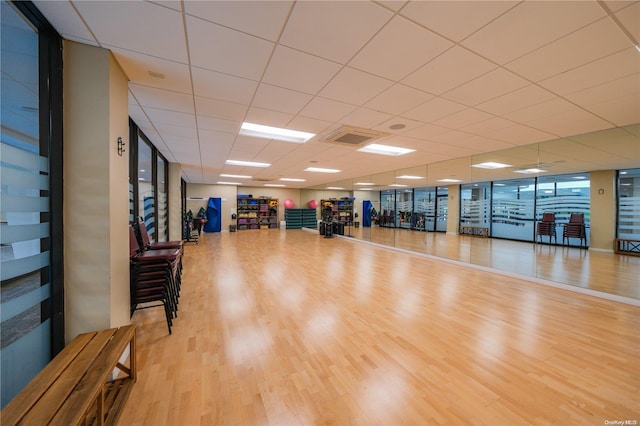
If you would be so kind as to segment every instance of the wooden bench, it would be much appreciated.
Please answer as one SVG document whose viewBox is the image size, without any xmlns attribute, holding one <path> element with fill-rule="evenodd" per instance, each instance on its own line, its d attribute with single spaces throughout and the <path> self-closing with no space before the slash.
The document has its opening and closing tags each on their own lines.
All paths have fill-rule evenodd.
<svg viewBox="0 0 640 426">
<path fill-rule="evenodd" d="M 615 241 L 615 245 L 614 252 L 620 254 L 627 254 L 631 255 L 640 256 L 640 240 L 629 239 L 623 238 L 617 238 Z"/>
<path fill-rule="evenodd" d="M 460 225 L 459 232 L 459 234 L 464 235 L 469 235 L 478 236 L 486 238 L 488 237 L 488 231 L 489 231 L 487 227 L 483 227 L 466 225 Z"/>
<path fill-rule="evenodd" d="M 0 422 L 3 426 L 18 425 L 115 425 L 136 378 L 135 343 L 135 324 L 123 327 L 87 333 L 79 335 L 54 358 L 1 412 Z M 128 367 L 121 363 L 120 359 L 128 346 L 130 350 Z"/>
</svg>

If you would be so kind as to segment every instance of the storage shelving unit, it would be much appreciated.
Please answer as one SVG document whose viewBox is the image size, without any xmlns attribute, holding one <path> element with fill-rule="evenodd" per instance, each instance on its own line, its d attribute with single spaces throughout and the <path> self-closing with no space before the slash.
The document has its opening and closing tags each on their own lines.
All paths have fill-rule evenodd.
<svg viewBox="0 0 640 426">
<path fill-rule="evenodd" d="M 354 199 L 350 197 L 342 197 L 344 198 L 334 199 L 336 198 L 322 200 L 320 205 L 323 210 L 327 207 L 331 207 L 332 217 L 333 222 L 339 222 L 345 225 L 350 225 L 353 221 L 353 211 Z"/>
<path fill-rule="evenodd" d="M 238 197 L 237 202 L 237 230 L 258 229 L 277 229 L 278 225 L 278 200 L 264 197 L 257 198 L 247 197 Z"/>
</svg>

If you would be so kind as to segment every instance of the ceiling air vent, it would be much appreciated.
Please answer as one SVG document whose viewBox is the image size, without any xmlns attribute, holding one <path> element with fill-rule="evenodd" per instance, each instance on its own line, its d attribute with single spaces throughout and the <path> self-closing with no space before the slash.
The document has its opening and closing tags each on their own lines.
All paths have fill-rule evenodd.
<svg viewBox="0 0 640 426">
<path fill-rule="evenodd" d="M 360 145 L 389 135 L 390 134 L 370 129 L 357 128 L 352 126 L 347 126 L 345 125 L 332 132 L 323 138 L 324 141 L 349 145 Z"/>
</svg>

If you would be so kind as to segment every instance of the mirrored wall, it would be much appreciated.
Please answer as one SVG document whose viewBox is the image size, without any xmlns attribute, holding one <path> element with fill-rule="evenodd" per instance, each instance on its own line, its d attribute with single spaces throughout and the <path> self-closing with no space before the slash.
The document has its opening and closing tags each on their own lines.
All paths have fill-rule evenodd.
<svg viewBox="0 0 640 426">
<path fill-rule="evenodd" d="M 354 220 L 344 234 L 374 243 L 546 280 L 640 299 L 640 257 L 614 255 L 611 249 L 591 248 L 592 232 L 625 223 L 638 239 L 640 210 L 638 184 L 640 180 L 633 170 L 640 168 L 640 125 L 633 125 L 570 138 L 560 139 L 345 180 L 314 188 L 326 197 L 354 197 Z M 600 209 L 598 224 L 592 224 L 592 208 Z M 614 214 L 603 218 L 602 209 L 622 212 L 619 218 Z M 625 181 L 619 183 L 618 170 L 630 170 L 619 176 Z M 598 270 L 615 271 L 606 275 Z M 331 192 L 330 188 L 340 188 L 339 192 Z"/>
</svg>

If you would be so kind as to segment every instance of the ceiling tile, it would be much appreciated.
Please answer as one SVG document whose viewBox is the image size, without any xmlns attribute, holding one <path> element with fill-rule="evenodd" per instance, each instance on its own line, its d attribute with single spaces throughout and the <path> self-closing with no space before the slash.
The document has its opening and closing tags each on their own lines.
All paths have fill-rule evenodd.
<svg viewBox="0 0 640 426">
<path fill-rule="evenodd" d="M 636 95 L 640 104 L 640 72 L 635 74 L 595 86 L 576 92 L 565 97 L 579 105 L 587 106 L 624 97 L 627 95 Z"/>
<path fill-rule="evenodd" d="M 557 135 L 561 137 L 575 135 L 584 132 L 589 132 L 596 131 L 612 127 L 612 123 L 604 120 L 589 112 L 576 107 L 563 111 L 562 114 L 557 114 L 548 116 L 533 120 L 527 123 L 532 127 Z"/>
<path fill-rule="evenodd" d="M 86 44 L 96 45 L 97 42 L 73 8 L 71 2 L 65 1 L 66 2 L 58 1 L 60 2 L 41 0 L 36 0 L 32 3 L 45 15 L 51 24 L 60 34 L 64 39 L 77 39 L 89 41 L 91 42 Z"/>
<path fill-rule="evenodd" d="M 195 129 L 195 119 L 193 114 L 172 111 L 149 107 L 145 107 L 144 109 L 147 115 L 156 127 L 160 125 L 178 126 L 182 127 Z"/>
<path fill-rule="evenodd" d="M 633 46 L 626 36 L 610 18 L 604 18 L 580 30 L 570 34 L 512 62 L 508 63 L 505 67 L 533 81 L 539 81 L 565 72 Z"/>
<path fill-rule="evenodd" d="M 635 2 L 635 3 L 627 7 L 617 11 L 615 15 L 618 19 L 624 26 L 634 37 L 637 42 L 640 42 L 640 2 Z"/>
<path fill-rule="evenodd" d="M 187 63 L 186 47 L 182 17 L 180 13 L 165 7 L 146 2 L 121 2 L 75 1 L 73 4 L 102 45 L 106 45 L 118 47 L 141 53 L 182 63 Z"/>
<path fill-rule="evenodd" d="M 220 132 L 227 133 L 237 134 L 240 129 L 241 121 L 233 121 L 210 117 L 208 116 L 197 115 L 197 125 L 200 132 L 203 130 L 211 130 Z M 202 134 L 199 135 L 202 137 Z"/>
<path fill-rule="evenodd" d="M 191 65 L 198 67 L 251 79 L 258 80 L 262 75 L 274 48 L 274 43 L 211 23 L 197 18 L 187 17 L 186 24 L 189 37 L 189 46 Z"/>
<path fill-rule="evenodd" d="M 637 0 L 604 0 L 604 2 L 609 9 L 614 12 L 627 7 L 635 3 L 637 3 Z"/>
<path fill-rule="evenodd" d="M 134 95 L 138 102 L 143 107 L 152 107 L 164 109 L 172 111 L 194 114 L 193 95 L 176 92 L 130 83 L 129 86 L 130 93 Z"/>
<path fill-rule="evenodd" d="M 460 126 L 459 130 L 478 135 L 487 136 L 487 133 L 513 126 L 515 124 L 511 121 L 500 117 L 492 117 L 491 118 L 481 121 L 476 122 L 472 124 L 468 124 Z"/>
<path fill-rule="evenodd" d="M 430 139 L 435 136 L 449 132 L 451 129 L 446 128 L 430 124 L 425 124 L 412 129 L 404 133 L 404 135 L 410 137 L 418 139 Z"/>
<path fill-rule="evenodd" d="M 318 134 L 326 130 L 332 124 L 331 122 L 305 117 L 299 115 L 290 120 L 289 127 L 296 130 Z"/>
<path fill-rule="evenodd" d="M 267 84 L 260 84 L 253 100 L 252 106 L 293 114 L 297 113 L 312 99 L 311 95 Z"/>
<path fill-rule="evenodd" d="M 347 64 L 351 67 L 366 71 L 393 80 L 399 80 L 447 49 L 452 46 L 451 42 L 400 16 L 396 16 Z M 416 40 L 421 40 L 417 44 Z"/>
<path fill-rule="evenodd" d="M 245 121 L 257 124 L 276 127 L 288 127 L 287 125 L 293 117 L 292 115 L 276 111 L 254 107 L 249 107 Z"/>
<path fill-rule="evenodd" d="M 440 34 L 457 42 L 460 41 L 487 24 L 517 4 L 517 1 L 482 2 L 474 1 L 412 1 L 406 7 L 402 9 L 401 14 Z"/>
<path fill-rule="evenodd" d="M 296 2 L 280 40 L 281 44 L 344 64 L 348 62 L 383 26 L 392 16 L 391 12 L 372 2 L 352 1 L 332 2 L 330 7 L 326 7 L 326 3 L 311 1 Z"/>
<path fill-rule="evenodd" d="M 443 98 L 437 97 L 405 113 L 402 115 L 415 120 L 426 122 L 431 122 L 467 108 L 466 106 Z"/>
<path fill-rule="evenodd" d="M 496 65 L 465 49 L 458 46 L 455 46 L 411 74 L 402 80 L 403 83 L 422 90 L 439 95 L 458 86 L 482 75 L 496 68 Z"/>
<path fill-rule="evenodd" d="M 389 114 L 366 108 L 359 108 L 342 118 L 341 123 L 363 128 L 372 128 L 387 120 L 393 116 Z"/>
<path fill-rule="evenodd" d="M 249 104 L 257 87 L 257 83 L 251 80 L 193 67 L 192 70 L 194 89 L 197 95 L 200 96 L 242 104 Z"/>
<path fill-rule="evenodd" d="M 401 84 L 395 84 L 365 104 L 366 108 L 374 109 L 388 114 L 398 115 L 423 103 L 433 98 L 434 96 Z"/>
<path fill-rule="evenodd" d="M 488 113 L 472 108 L 468 108 L 433 122 L 434 125 L 445 127 L 452 129 L 458 129 L 462 127 L 488 120 L 494 116 Z"/>
<path fill-rule="evenodd" d="M 332 62 L 301 52 L 282 46 L 278 46 L 275 51 L 263 78 L 264 82 L 289 89 L 311 94 L 317 94 L 338 72 L 342 68 L 339 64 Z"/>
<path fill-rule="evenodd" d="M 472 150 L 472 155 L 478 154 L 484 152 L 488 152 L 501 150 L 514 147 L 513 145 L 507 142 L 497 140 L 481 136 L 473 135 L 468 135 L 468 137 L 451 143 L 451 144 L 462 146 L 468 150 Z"/>
<path fill-rule="evenodd" d="M 473 106 L 526 86 L 530 83 L 505 69 L 499 68 L 486 74 L 456 88 L 444 94 L 443 97 L 469 106 Z"/>
<path fill-rule="evenodd" d="M 218 0 L 214 2 L 200 1 L 190 1 L 184 2 L 185 12 L 190 15 L 253 35 L 273 41 L 276 41 L 285 23 L 293 2 L 281 0 L 275 1 L 222 1 Z"/>
<path fill-rule="evenodd" d="M 195 99 L 195 106 L 197 114 L 210 117 L 227 120 L 240 122 L 244 119 L 248 107 L 245 105 L 219 100 L 196 96 Z"/>
<path fill-rule="evenodd" d="M 561 74 L 539 82 L 539 85 L 544 87 L 560 95 L 566 95 L 613 80 L 629 75 L 635 72 L 640 72 L 640 56 L 635 48 L 631 47 L 622 51 Z"/>
<path fill-rule="evenodd" d="M 366 102 L 382 92 L 393 84 L 391 81 L 350 68 L 343 68 L 327 85 L 320 93 L 321 96 L 331 99 L 356 105 L 362 104 Z"/>
<path fill-rule="evenodd" d="M 197 133 L 195 123 L 189 127 L 182 126 L 180 125 L 168 124 L 164 122 L 158 124 L 154 122 L 155 128 L 163 135 L 163 139 L 169 144 L 172 140 L 186 144 L 197 144 Z"/>
<path fill-rule="evenodd" d="M 351 105 L 319 97 L 315 97 L 300 113 L 301 116 L 332 122 L 338 122 L 346 115 L 355 110 L 355 107 Z"/>
<path fill-rule="evenodd" d="M 477 105 L 476 108 L 497 115 L 501 115 L 520 110 L 524 108 L 544 102 L 556 98 L 553 94 L 541 88 L 534 85 L 530 85 L 491 100 Z"/>
<path fill-rule="evenodd" d="M 503 141 L 508 142 L 514 145 L 524 145 L 548 140 L 555 139 L 557 136 L 551 133 L 540 130 L 529 126 L 518 124 L 513 124 L 510 126 L 500 127 L 493 130 L 489 130 L 483 134 L 484 136 Z"/>
<path fill-rule="evenodd" d="M 597 2 L 585 1 L 529 1 L 522 2 L 463 41 L 463 45 L 500 64 L 504 64 L 574 31 L 607 15 Z"/>
<path fill-rule="evenodd" d="M 141 85 L 184 93 L 192 93 L 191 80 L 188 65 L 133 52 L 124 49 L 114 48 L 113 51 L 116 58 L 131 83 L 136 83 Z"/>
<path fill-rule="evenodd" d="M 377 130 L 398 135 L 402 134 L 403 135 L 409 131 L 413 129 L 417 128 L 423 125 L 423 122 L 412 120 L 402 117 L 393 117 L 386 121 L 381 123 L 374 128 Z M 392 126 L 403 126 L 400 128 L 393 129 Z"/>
</svg>

